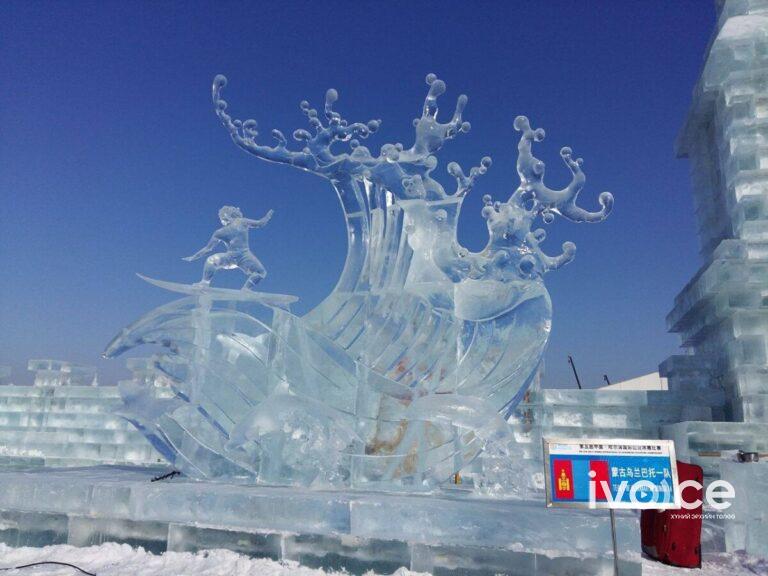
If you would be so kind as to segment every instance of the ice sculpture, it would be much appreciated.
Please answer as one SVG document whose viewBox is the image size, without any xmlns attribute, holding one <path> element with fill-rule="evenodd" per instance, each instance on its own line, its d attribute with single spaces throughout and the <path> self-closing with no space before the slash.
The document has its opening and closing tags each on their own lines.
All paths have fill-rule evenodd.
<svg viewBox="0 0 768 576">
<path fill-rule="evenodd" d="M 212 236 L 207 245 L 193 255 L 183 259 L 190 262 L 207 255 L 202 279 L 200 285 L 209 286 L 216 272 L 222 269 L 232 269 L 236 268 L 242 271 L 248 277 L 243 289 L 253 289 L 267 274 L 263 265 L 250 250 L 248 238 L 249 228 L 261 228 L 269 222 L 273 214 L 272 209 L 260 220 L 245 219 L 239 207 L 225 206 L 219 210 L 219 216 L 222 226 Z M 226 252 L 209 255 L 214 251 L 218 244 L 225 244 Z"/>
<path fill-rule="evenodd" d="M 212 88 L 216 113 L 236 145 L 255 157 L 293 166 L 326 178 L 338 193 L 347 225 L 348 253 L 338 285 L 322 303 L 302 318 L 290 313 L 287 296 L 151 281 L 189 296 L 156 309 L 120 333 L 104 351 L 109 358 L 143 343 L 161 344 L 166 352 L 157 358 L 157 368 L 171 380 L 175 398 L 158 399 L 136 388 L 126 399 L 126 411 L 165 456 L 189 476 L 296 485 L 336 485 L 429 488 L 449 478 L 486 449 L 502 455 L 511 439 L 505 419 L 521 398 L 538 369 L 551 327 L 551 303 L 542 276 L 574 259 L 575 245 L 566 241 L 559 255 L 547 255 L 541 247 L 546 235 L 534 222 L 550 223 L 558 215 L 574 222 L 598 222 L 608 217 L 614 201 L 610 192 L 599 195 L 600 210 L 589 212 L 575 204 L 585 182 L 582 164 L 567 147 L 560 152 L 572 180 L 559 191 L 544 184 L 545 164 L 533 156 L 532 145 L 545 137 L 525 116 L 517 116 L 519 186 L 505 202 L 485 196 L 482 212 L 490 237 L 484 250 L 474 253 L 458 244 L 456 228 L 463 200 L 492 162 L 486 157 L 466 173 L 455 161 L 446 168 L 457 184 L 450 193 L 432 176 L 443 144 L 471 128 L 462 116 L 468 97 L 461 95 L 448 122 L 438 120 L 438 100 L 447 86 L 432 73 L 426 77 L 428 91 L 421 116 L 414 120 L 415 140 L 410 149 L 399 143 L 383 145 L 376 156 L 360 142 L 378 130 L 381 121 L 349 122 L 333 109 L 339 93 L 328 89 L 321 114 L 305 101 L 300 106 L 311 127 L 292 133 L 301 148 L 293 151 L 283 133 L 273 129 L 274 146 L 259 144 L 256 121 L 233 119 L 221 94 L 227 79 L 217 75 Z"/>
</svg>

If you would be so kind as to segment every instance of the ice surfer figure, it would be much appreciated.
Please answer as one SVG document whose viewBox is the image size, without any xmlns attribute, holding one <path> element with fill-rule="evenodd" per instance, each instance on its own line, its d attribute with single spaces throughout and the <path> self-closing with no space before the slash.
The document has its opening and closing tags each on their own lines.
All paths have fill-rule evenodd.
<svg viewBox="0 0 768 576">
<path fill-rule="evenodd" d="M 239 208 L 231 206 L 224 206 L 218 212 L 222 226 L 212 236 L 206 246 L 193 255 L 182 259 L 189 261 L 193 261 L 208 255 L 205 263 L 202 281 L 197 285 L 208 286 L 218 270 L 224 269 L 228 270 L 238 268 L 248 276 L 243 288 L 253 290 L 258 283 L 266 277 L 267 273 L 263 265 L 250 250 L 248 236 L 250 228 L 260 228 L 266 225 L 272 217 L 274 211 L 270 210 L 263 218 L 256 220 L 245 218 Z M 212 254 L 219 243 L 224 244 L 226 252 Z"/>
</svg>

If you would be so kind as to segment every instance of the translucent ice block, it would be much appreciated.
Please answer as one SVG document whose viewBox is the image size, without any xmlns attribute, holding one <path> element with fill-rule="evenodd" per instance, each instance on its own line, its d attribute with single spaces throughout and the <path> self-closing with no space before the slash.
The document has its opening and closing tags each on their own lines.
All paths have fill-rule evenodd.
<svg viewBox="0 0 768 576">
<path fill-rule="evenodd" d="M 45 359 L 46 360 L 37 360 L 33 359 L 28 362 L 28 369 L 35 372 L 34 386 L 84 386 L 92 384 L 96 375 L 95 368 L 76 364 L 69 362 Z"/>
</svg>

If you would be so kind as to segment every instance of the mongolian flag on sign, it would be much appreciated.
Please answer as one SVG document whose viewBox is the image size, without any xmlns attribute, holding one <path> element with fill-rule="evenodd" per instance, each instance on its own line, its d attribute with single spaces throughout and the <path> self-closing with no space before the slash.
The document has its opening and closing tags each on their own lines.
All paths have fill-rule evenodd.
<svg viewBox="0 0 768 576">
<path fill-rule="evenodd" d="M 555 499 L 566 500 L 572 500 L 574 497 L 574 487 L 572 465 L 572 460 L 553 460 L 553 473 L 554 493 Z"/>
</svg>

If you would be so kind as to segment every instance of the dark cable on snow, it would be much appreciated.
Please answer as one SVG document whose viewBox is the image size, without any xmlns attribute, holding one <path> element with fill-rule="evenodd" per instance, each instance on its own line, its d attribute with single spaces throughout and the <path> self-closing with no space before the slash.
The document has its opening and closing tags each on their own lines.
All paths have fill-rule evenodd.
<svg viewBox="0 0 768 576">
<path fill-rule="evenodd" d="M 96 576 L 96 574 L 87 571 L 75 565 L 64 562 L 52 561 L 43 561 L 12 567 L 4 568 L 0 568 L 0 571 L 6 571 L 20 569 L 49 564 L 70 567 L 76 570 L 87 576 Z"/>
<path fill-rule="evenodd" d="M 154 482 L 155 482 L 167 479 L 169 479 L 181 474 L 182 473 L 177 470 L 176 470 L 171 471 L 171 472 L 154 477 L 149 481 Z"/>
</svg>

